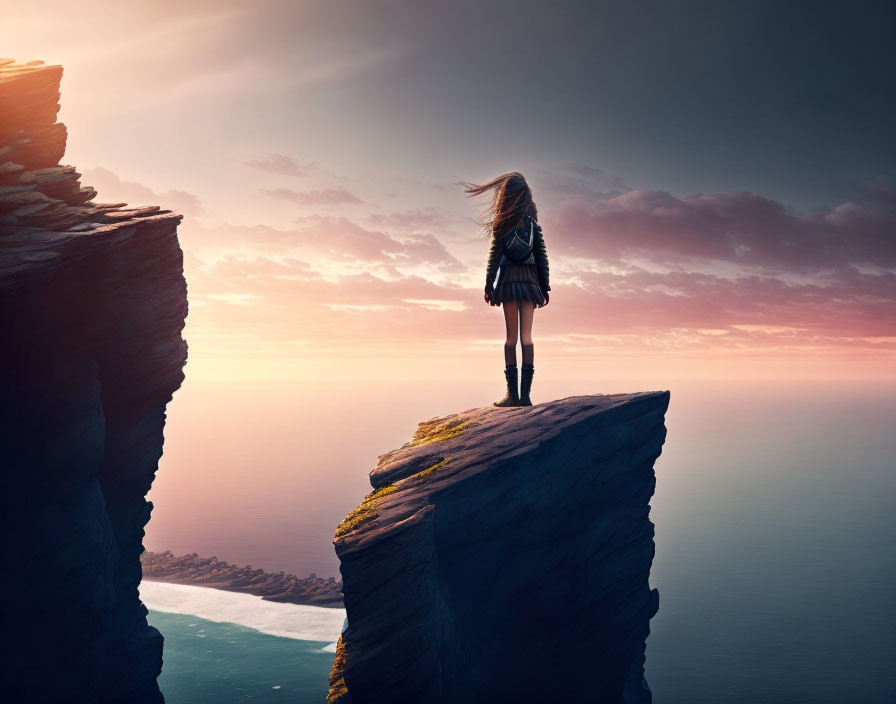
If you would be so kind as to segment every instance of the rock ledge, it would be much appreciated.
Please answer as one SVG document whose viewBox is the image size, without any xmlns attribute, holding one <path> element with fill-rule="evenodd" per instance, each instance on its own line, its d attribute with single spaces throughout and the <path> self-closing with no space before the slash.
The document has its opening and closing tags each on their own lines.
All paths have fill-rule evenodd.
<svg viewBox="0 0 896 704">
<path fill-rule="evenodd" d="M 670 399 L 668 391 L 570 397 L 525 408 L 478 408 L 421 423 L 410 442 L 382 456 L 370 475 L 373 490 L 337 528 L 334 544 L 340 560 L 348 625 L 338 642 L 328 701 L 349 704 L 403 702 L 592 701 L 644 704 L 652 699 L 644 676 L 645 640 L 658 605 L 658 591 L 648 586 L 654 544 L 649 502 L 655 487 L 654 463 L 665 440 L 664 416 Z"/>
</svg>

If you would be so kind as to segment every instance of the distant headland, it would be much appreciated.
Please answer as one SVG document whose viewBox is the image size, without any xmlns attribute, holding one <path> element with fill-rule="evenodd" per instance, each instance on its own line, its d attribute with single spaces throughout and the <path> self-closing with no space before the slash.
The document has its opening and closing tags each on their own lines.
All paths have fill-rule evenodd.
<svg viewBox="0 0 896 704">
<path fill-rule="evenodd" d="M 144 580 L 210 587 L 223 590 L 253 594 L 270 601 L 342 608 L 342 582 L 332 577 L 326 579 L 313 574 L 303 578 L 283 572 L 270 573 L 260 569 L 254 569 L 249 565 L 241 567 L 218 560 L 216 556 L 202 557 L 195 553 L 178 556 L 167 550 L 159 553 L 146 551 L 140 556 Z"/>
</svg>

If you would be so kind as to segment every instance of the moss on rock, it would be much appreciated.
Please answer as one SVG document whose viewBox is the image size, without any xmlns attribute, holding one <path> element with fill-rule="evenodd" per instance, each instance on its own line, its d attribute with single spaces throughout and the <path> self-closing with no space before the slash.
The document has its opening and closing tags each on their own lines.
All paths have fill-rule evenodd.
<svg viewBox="0 0 896 704">
<path fill-rule="evenodd" d="M 398 490 L 398 487 L 394 485 L 388 485 L 375 490 L 368 494 L 361 503 L 361 504 L 349 513 L 338 526 L 335 533 L 335 538 L 341 537 L 349 533 L 360 526 L 365 524 L 374 519 L 378 514 L 376 510 L 377 500 Z"/>
<path fill-rule="evenodd" d="M 423 470 L 414 474 L 402 481 L 421 479 L 437 471 L 446 465 L 450 460 L 450 458 L 443 458 Z"/>
<path fill-rule="evenodd" d="M 441 441 L 458 436 L 469 426 L 474 422 L 472 419 L 462 419 L 456 418 L 448 421 L 438 422 L 442 419 L 435 419 L 420 423 L 412 439 L 407 445 L 411 446 L 423 445 Z"/>
<path fill-rule="evenodd" d="M 348 696 L 348 691 L 344 679 L 345 659 L 346 659 L 344 643 L 341 634 L 337 641 L 336 653 L 329 677 L 329 689 L 326 700 L 326 704 L 339 704 L 344 700 L 349 701 Z"/>
</svg>

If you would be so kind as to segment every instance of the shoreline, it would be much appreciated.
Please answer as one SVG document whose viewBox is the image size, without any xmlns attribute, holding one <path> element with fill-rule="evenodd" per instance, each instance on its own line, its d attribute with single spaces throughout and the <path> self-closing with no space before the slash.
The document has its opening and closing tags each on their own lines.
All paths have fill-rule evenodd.
<svg viewBox="0 0 896 704">
<path fill-rule="evenodd" d="M 143 580 L 153 582 L 202 587 L 257 596 L 266 601 L 340 609 L 344 608 L 342 597 L 342 583 L 333 577 L 323 578 L 313 574 L 303 578 L 284 572 L 269 573 L 261 569 L 254 569 L 249 565 L 241 567 L 219 560 L 214 556 L 206 558 L 195 553 L 178 556 L 167 550 L 159 553 L 144 551 L 140 558 Z"/>
<path fill-rule="evenodd" d="M 161 612 L 199 618 L 218 623 L 228 623 L 248 628 L 268 635 L 328 644 L 323 650 L 327 653 L 334 646 L 344 624 L 345 610 L 305 604 L 277 603 L 255 595 L 217 589 L 213 587 L 145 580 L 139 586 L 140 599 L 150 612 Z"/>
</svg>

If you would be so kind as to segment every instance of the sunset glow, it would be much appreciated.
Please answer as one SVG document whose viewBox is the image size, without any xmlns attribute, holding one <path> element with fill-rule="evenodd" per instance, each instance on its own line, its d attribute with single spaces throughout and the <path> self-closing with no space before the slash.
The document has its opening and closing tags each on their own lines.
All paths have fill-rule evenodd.
<svg viewBox="0 0 896 704">
<path fill-rule="evenodd" d="M 542 373 L 562 378 L 572 359 L 608 374 L 710 378 L 714 376 L 892 378 L 896 372 L 896 250 L 896 189 L 873 162 L 863 166 L 866 176 L 839 174 L 835 162 L 817 158 L 839 188 L 795 188 L 810 154 L 794 159 L 789 182 L 771 145 L 742 130 L 744 164 L 730 168 L 712 159 L 724 135 L 705 134 L 700 153 L 673 152 L 673 139 L 641 131 L 631 105 L 620 99 L 580 122 L 582 93 L 597 87 L 619 98 L 611 63 L 565 95 L 546 84 L 542 108 L 514 102 L 517 86 L 496 86 L 470 68 L 481 56 L 452 53 L 436 37 L 450 23 L 450 12 L 408 13 L 401 27 L 375 23 L 372 9 L 341 13 L 336 6 L 267 2 L 257 8 L 234 3 L 183 5 L 146 3 L 86 20 L 83 8 L 34 9 L 3 42 L 8 55 L 64 65 L 61 118 L 71 134 L 64 163 L 75 163 L 103 202 L 156 203 L 185 215 L 180 231 L 189 290 L 189 377 L 315 379 L 323 375 L 425 376 L 436 359 L 474 377 L 500 367 L 501 312 L 481 301 L 487 241 L 474 220 L 483 205 L 464 198 L 458 179 L 482 180 L 508 169 L 521 169 L 532 184 L 551 262 L 552 304 L 536 316 L 537 355 Z M 482 95 L 509 100 L 503 123 Z M 481 31 L 486 34 L 494 17 L 484 12 Z"/>
</svg>

